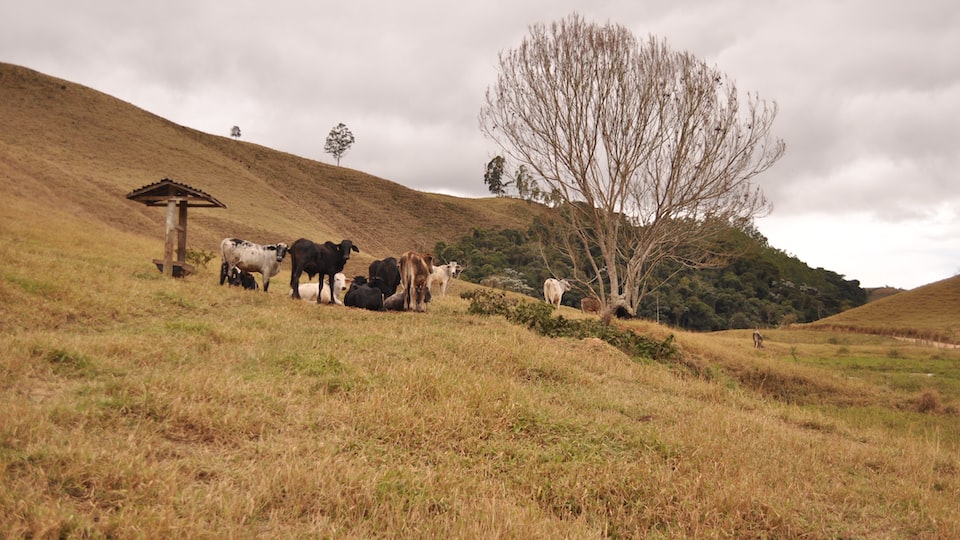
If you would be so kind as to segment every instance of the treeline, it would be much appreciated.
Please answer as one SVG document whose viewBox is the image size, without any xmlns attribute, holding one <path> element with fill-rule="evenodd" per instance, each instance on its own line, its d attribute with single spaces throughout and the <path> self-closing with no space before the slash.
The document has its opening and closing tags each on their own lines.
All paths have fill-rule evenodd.
<svg viewBox="0 0 960 540">
<path fill-rule="evenodd" d="M 720 241 L 724 250 L 733 254 L 724 267 L 709 269 L 681 269 L 662 267 L 658 272 L 659 277 L 674 276 L 646 296 L 638 308 L 637 316 L 690 330 L 706 331 L 777 326 L 794 322 L 810 322 L 866 303 L 867 293 L 857 280 L 847 280 L 840 274 L 821 268 L 811 268 L 796 258 L 770 246 L 765 238 L 754 229 L 744 231 L 731 228 Z M 456 260 L 463 266 L 462 279 L 505 290 L 518 292 L 542 299 L 542 282 L 549 277 L 567 278 L 571 274 L 569 264 L 557 254 L 543 251 L 532 231 L 475 229 L 454 244 L 437 243 L 433 252 L 441 262 Z M 564 295 L 563 304 L 577 308 L 585 291 L 577 290 L 574 282 L 575 288 Z"/>
</svg>

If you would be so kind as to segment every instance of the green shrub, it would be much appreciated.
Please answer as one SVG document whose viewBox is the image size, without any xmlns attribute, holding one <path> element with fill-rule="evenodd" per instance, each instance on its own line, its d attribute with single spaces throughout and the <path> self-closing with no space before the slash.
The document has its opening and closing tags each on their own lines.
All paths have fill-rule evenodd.
<svg viewBox="0 0 960 540">
<path fill-rule="evenodd" d="M 195 265 L 198 266 L 206 267 L 210 260 L 216 257 L 216 254 L 210 251 L 199 249 L 187 248 L 185 254 L 186 261 Z"/>
<path fill-rule="evenodd" d="M 553 317 L 554 308 L 547 303 L 523 301 L 507 298 L 504 293 L 480 289 L 473 291 L 462 293 L 461 297 L 471 301 L 468 313 L 482 315 L 502 315 L 510 322 L 524 326 L 542 335 L 549 337 L 568 337 L 580 339 L 591 337 L 602 339 L 633 357 L 647 358 L 659 361 L 670 361 L 678 358 L 678 351 L 674 344 L 672 335 L 661 342 L 626 329 L 621 329 L 596 319 L 572 320 L 559 316 Z"/>
</svg>

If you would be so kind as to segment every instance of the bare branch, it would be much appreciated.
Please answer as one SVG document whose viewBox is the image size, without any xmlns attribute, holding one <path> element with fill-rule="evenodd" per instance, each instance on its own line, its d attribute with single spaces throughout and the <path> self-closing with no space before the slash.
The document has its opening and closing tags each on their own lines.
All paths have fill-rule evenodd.
<svg viewBox="0 0 960 540">
<path fill-rule="evenodd" d="M 749 94 L 742 101 L 735 84 L 720 72 L 687 53 L 674 52 L 652 36 L 642 44 L 622 26 L 589 24 L 574 15 L 548 26 L 535 25 L 518 48 L 500 54 L 498 82 L 487 90 L 480 116 L 481 130 L 500 145 L 505 155 L 535 171 L 543 192 L 554 196 L 559 218 L 551 239 L 573 264 L 575 277 L 599 297 L 623 300 L 634 310 L 644 294 L 658 285 L 651 282 L 655 267 L 669 260 L 692 268 L 719 264 L 723 259 L 710 242 L 723 228 L 743 223 L 768 212 L 771 207 L 753 180 L 783 155 L 785 144 L 770 133 L 778 109 Z"/>
</svg>

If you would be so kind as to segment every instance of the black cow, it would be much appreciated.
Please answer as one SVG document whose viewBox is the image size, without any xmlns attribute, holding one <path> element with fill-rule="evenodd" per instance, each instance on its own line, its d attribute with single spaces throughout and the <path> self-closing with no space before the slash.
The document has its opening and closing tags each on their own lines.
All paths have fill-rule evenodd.
<svg viewBox="0 0 960 540">
<path fill-rule="evenodd" d="M 299 299 L 299 278 L 304 271 L 308 274 L 308 279 L 312 279 L 314 275 L 320 274 L 320 284 L 327 277 L 327 283 L 330 288 L 330 303 L 334 303 L 332 299 L 335 298 L 333 287 L 336 273 L 341 272 L 349 259 L 351 251 L 359 252 L 358 248 L 349 240 L 343 240 L 339 245 L 328 241 L 323 244 L 317 244 L 307 239 L 301 238 L 292 244 L 289 250 L 291 257 L 292 270 L 290 283 L 292 292 L 291 297 Z M 321 294 L 317 296 L 317 302 L 320 303 Z"/>
<path fill-rule="evenodd" d="M 401 281 L 398 260 L 392 256 L 382 260 L 377 260 L 371 263 L 369 267 L 369 278 L 378 277 L 382 280 L 382 288 L 385 297 L 389 297 L 395 293 Z"/>
<path fill-rule="evenodd" d="M 357 276 L 344 296 L 343 301 L 344 305 L 350 307 L 356 307 L 370 310 L 379 311 L 384 310 L 382 291 L 372 282 L 379 281 L 379 278 L 368 281 L 361 276 Z"/>
</svg>

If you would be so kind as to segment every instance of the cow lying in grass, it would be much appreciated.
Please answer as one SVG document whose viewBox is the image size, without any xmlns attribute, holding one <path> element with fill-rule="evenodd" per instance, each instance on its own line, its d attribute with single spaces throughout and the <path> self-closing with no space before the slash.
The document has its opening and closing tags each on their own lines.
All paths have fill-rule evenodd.
<svg viewBox="0 0 960 540">
<path fill-rule="evenodd" d="M 330 287 L 327 286 L 329 278 L 323 277 L 323 288 L 320 283 L 306 283 L 298 285 L 299 291 L 299 296 L 302 300 L 307 302 L 330 303 Z M 348 287 L 348 281 L 346 277 L 343 273 L 335 273 L 333 292 L 334 290 L 333 303 L 340 305 L 344 305 L 340 297 Z M 293 297 L 293 293 L 291 289 L 290 295 Z"/>
</svg>

